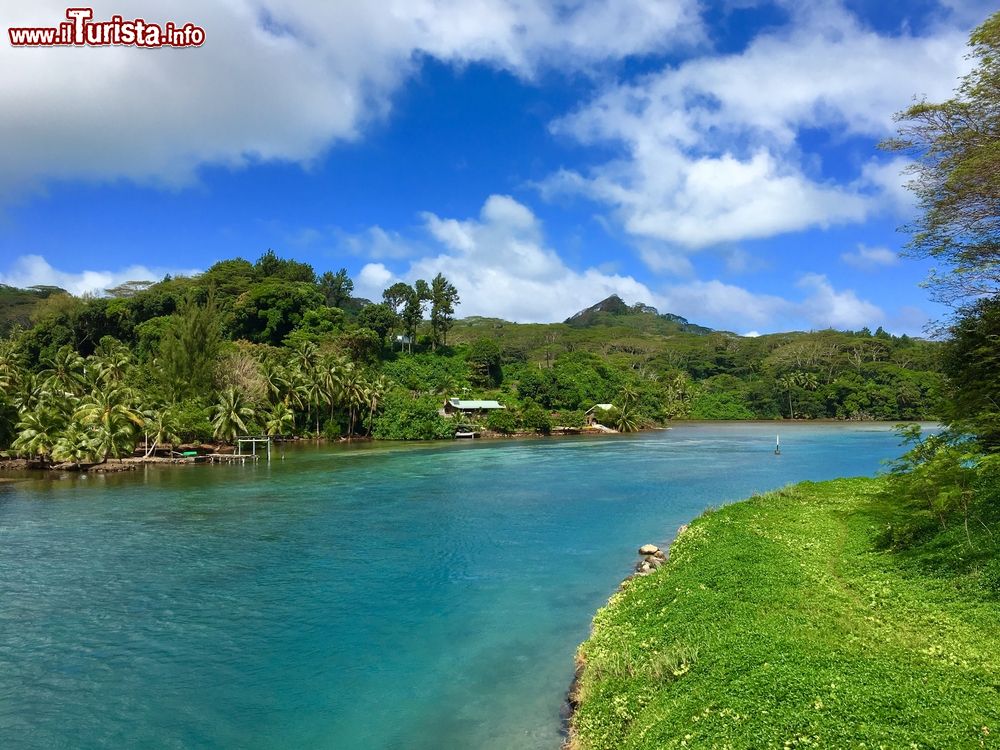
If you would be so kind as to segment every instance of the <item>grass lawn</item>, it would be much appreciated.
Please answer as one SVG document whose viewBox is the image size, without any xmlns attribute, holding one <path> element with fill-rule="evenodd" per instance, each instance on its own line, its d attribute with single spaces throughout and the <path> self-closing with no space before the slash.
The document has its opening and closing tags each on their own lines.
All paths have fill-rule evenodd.
<svg viewBox="0 0 1000 750">
<path fill-rule="evenodd" d="M 578 688 L 579 706 L 572 721 L 570 746 L 580 750 L 638 748 L 1000 748 L 1000 531 L 989 532 L 990 523 L 953 524 L 944 532 L 923 513 L 890 497 L 883 479 L 851 479 L 804 484 L 705 513 L 672 545 L 670 562 L 654 575 L 633 580 L 598 613 L 591 638 L 579 650 L 584 669 Z"/>
</svg>

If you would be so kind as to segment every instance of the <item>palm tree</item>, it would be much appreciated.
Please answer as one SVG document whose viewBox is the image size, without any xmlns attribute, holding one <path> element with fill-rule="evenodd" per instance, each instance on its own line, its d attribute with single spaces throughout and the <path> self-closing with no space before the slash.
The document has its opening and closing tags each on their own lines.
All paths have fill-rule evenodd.
<svg viewBox="0 0 1000 750">
<path fill-rule="evenodd" d="M 789 405 L 789 418 L 793 420 L 794 416 L 792 397 L 792 388 L 796 386 L 797 382 L 795 376 L 792 374 L 786 374 L 778 379 L 777 384 L 787 392 Z"/>
<path fill-rule="evenodd" d="M 78 395 L 83 392 L 86 372 L 83 358 L 69 345 L 61 347 L 47 362 L 49 366 L 40 373 L 46 389 L 53 392 L 61 391 L 66 394 Z"/>
<path fill-rule="evenodd" d="M 0 340 L 0 391 L 7 393 L 12 393 L 19 387 L 25 373 L 22 364 L 21 356 L 15 345 L 13 340 Z"/>
<path fill-rule="evenodd" d="M 637 401 L 639 395 L 633 384 L 629 383 L 625 383 L 622 387 L 619 398 L 622 411 L 625 410 Z"/>
<path fill-rule="evenodd" d="M 73 421 L 84 427 L 89 428 L 96 455 L 101 457 L 101 463 L 105 462 L 112 456 L 119 458 L 135 449 L 137 431 L 144 425 L 143 417 L 130 403 L 131 393 L 128 389 L 121 387 L 96 390 L 83 399 L 73 415 Z"/>
<path fill-rule="evenodd" d="M 348 407 L 349 416 L 348 441 L 352 438 L 358 410 L 365 405 L 367 401 L 364 390 L 364 385 L 361 375 L 357 370 L 351 369 L 342 377 L 341 386 L 343 403 Z"/>
<path fill-rule="evenodd" d="M 305 379 L 303 385 L 305 398 L 308 405 L 308 413 L 310 422 L 314 412 L 315 414 L 315 436 L 318 440 L 320 433 L 320 408 L 326 398 L 326 390 L 322 373 L 317 372 L 315 369 L 307 374 L 303 373 Z"/>
<path fill-rule="evenodd" d="M 94 445 L 89 435 L 79 425 L 75 424 L 62 433 L 52 448 L 52 458 L 57 461 L 67 461 L 79 464 L 92 461 L 96 453 Z"/>
<path fill-rule="evenodd" d="M 133 362 L 131 353 L 127 347 L 116 341 L 103 340 L 90 359 L 95 373 L 104 385 L 117 386 L 122 384 Z"/>
<path fill-rule="evenodd" d="M 620 432 L 636 432 L 639 428 L 639 419 L 637 414 L 631 406 L 623 406 L 619 409 L 616 424 L 616 429 Z"/>
<path fill-rule="evenodd" d="M 283 367 L 277 362 L 270 358 L 265 358 L 260 363 L 260 373 L 264 381 L 266 393 L 269 401 L 273 404 L 278 402 L 289 387 L 289 381 L 286 373 Z"/>
<path fill-rule="evenodd" d="M 343 385 L 345 377 L 353 370 L 353 364 L 342 357 L 326 357 L 319 367 L 318 374 L 324 392 L 324 396 L 330 408 L 330 420 L 334 418 L 334 412 L 343 395 Z"/>
<path fill-rule="evenodd" d="M 303 373 L 308 375 L 315 369 L 319 357 L 318 348 L 313 342 L 305 341 L 295 347 L 292 357 L 292 361 Z"/>
<path fill-rule="evenodd" d="M 25 372 L 20 377 L 16 388 L 13 392 L 12 404 L 22 414 L 35 410 L 45 394 L 45 390 L 36 375 L 31 372 Z"/>
<path fill-rule="evenodd" d="M 53 448 L 64 425 L 62 418 L 59 414 L 48 409 L 39 408 L 35 410 L 24 413 L 17 425 L 18 436 L 13 442 L 11 447 L 17 455 L 33 458 L 39 458 L 44 461 L 50 460 Z"/>
<path fill-rule="evenodd" d="M 295 423 L 295 416 L 293 411 L 283 402 L 279 402 L 272 407 L 266 418 L 265 425 L 265 430 L 268 436 L 275 437 L 285 436 L 294 431 Z"/>
<path fill-rule="evenodd" d="M 252 419 L 254 415 L 254 409 L 244 401 L 243 396 L 232 387 L 228 387 L 221 394 L 218 402 L 213 409 L 213 417 L 212 422 L 215 438 L 231 442 L 240 434 L 247 432 L 246 420 Z"/>
<path fill-rule="evenodd" d="M 371 435 L 373 427 L 374 415 L 390 386 L 390 381 L 385 376 L 380 374 L 372 381 L 368 385 L 366 392 L 367 403 L 369 410 L 368 428 Z"/>
<path fill-rule="evenodd" d="M 801 372 L 797 372 L 795 376 L 797 384 L 804 389 L 812 391 L 817 389 L 819 384 L 817 376 L 813 373 Z"/>
<path fill-rule="evenodd" d="M 308 409 L 308 389 L 303 375 L 300 368 L 296 367 L 287 372 L 287 385 L 282 402 L 287 406 L 291 408 L 293 412 L 301 412 Z M 309 422 L 307 413 L 307 419 L 305 424 L 307 430 Z"/>
<path fill-rule="evenodd" d="M 792 389 L 796 387 L 800 387 L 806 390 L 815 390 L 819 385 L 817 377 L 814 373 L 809 373 L 800 371 L 796 371 L 785 375 L 778 379 L 778 385 L 787 391 L 789 402 L 789 418 L 794 418 L 793 404 L 792 399 Z"/>
<path fill-rule="evenodd" d="M 146 435 L 147 452 L 144 457 L 147 458 L 154 453 L 158 445 L 164 442 L 179 442 L 180 424 L 175 408 L 168 406 L 147 410 L 144 414 L 143 428 Z M 148 444 L 152 437 L 152 445 Z"/>
</svg>

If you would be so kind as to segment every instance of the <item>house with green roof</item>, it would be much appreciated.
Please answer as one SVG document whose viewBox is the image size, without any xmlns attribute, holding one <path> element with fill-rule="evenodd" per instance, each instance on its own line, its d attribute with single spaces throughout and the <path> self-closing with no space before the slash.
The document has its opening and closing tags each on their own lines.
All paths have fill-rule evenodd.
<svg viewBox="0 0 1000 750">
<path fill-rule="evenodd" d="M 495 400 L 469 400 L 454 398 L 448 398 L 441 410 L 443 414 L 448 416 L 459 415 L 467 417 L 478 417 L 493 411 L 507 408 Z"/>
</svg>

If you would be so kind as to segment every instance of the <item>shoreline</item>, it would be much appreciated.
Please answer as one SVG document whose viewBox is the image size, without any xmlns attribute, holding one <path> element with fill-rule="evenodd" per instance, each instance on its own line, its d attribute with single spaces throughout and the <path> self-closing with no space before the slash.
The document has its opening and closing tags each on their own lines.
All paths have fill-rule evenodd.
<svg viewBox="0 0 1000 750">
<path fill-rule="evenodd" d="M 679 527 L 664 549 L 652 543 L 643 544 L 638 548 L 637 553 L 640 559 L 633 567 L 633 572 L 624 578 L 615 591 L 608 599 L 604 606 L 610 606 L 617 595 L 623 593 L 633 580 L 651 575 L 667 564 L 674 544 L 690 527 L 686 522 Z M 579 647 L 574 655 L 574 673 L 566 692 L 560 713 L 561 717 L 560 733 L 564 740 L 560 750 L 575 750 L 573 728 L 573 719 L 580 704 L 580 685 L 587 665 Z M 592 618 L 588 641 L 594 634 L 594 622 Z"/>
<path fill-rule="evenodd" d="M 978 568 L 998 560 L 989 528 L 973 529 L 974 543 L 958 524 L 887 546 L 885 532 L 914 518 L 912 506 L 887 500 L 885 478 L 857 477 L 794 484 L 708 510 L 680 529 L 669 547 L 669 559 L 639 575 L 630 575 L 593 617 L 589 636 L 578 647 L 562 725 L 563 750 L 659 747 L 789 747 L 789 727 L 809 726 L 794 737 L 835 747 L 866 744 L 882 746 L 979 747 L 1000 718 L 993 682 L 997 637 L 995 620 L 1000 601 Z M 954 568 L 940 565 L 941 544 L 968 559 L 971 542 L 980 559 Z"/>
<path fill-rule="evenodd" d="M 384 445 L 404 445 L 413 446 L 468 443 L 487 441 L 541 440 L 567 438 L 619 437 L 671 430 L 675 427 L 729 425 L 787 426 L 797 428 L 813 425 L 856 427 L 864 425 L 886 428 L 901 424 L 918 424 L 925 427 L 938 426 L 938 422 L 931 420 L 913 420 L 902 422 L 895 420 L 779 419 L 775 420 L 676 420 L 662 426 L 644 428 L 631 432 L 582 428 L 567 428 L 546 433 L 526 432 L 506 434 L 484 431 L 473 438 L 447 438 L 435 440 L 381 440 L 367 436 L 357 436 L 350 440 L 345 437 L 334 439 L 323 437 L 298 437 L 273 440 L 276 445 Z M 144 466 L 177 466 L 257 462 L 261 455 L 228 453 L 223 451 L 235 450 L 235 446 L 207 443 L 199 444 L 214 451 L 196 456 L 165 457 L 161 456 L 132 456 L 121 459 L 109 459 L 106 463 L 85 465 L 71 463 L 47 464 L 36 459 L 12 458 L 0 458 L 0 478 L 11 473 L 38 476 L 55 473 L 86 473 L 103 474 L 135 471 Z"/>
</svg>

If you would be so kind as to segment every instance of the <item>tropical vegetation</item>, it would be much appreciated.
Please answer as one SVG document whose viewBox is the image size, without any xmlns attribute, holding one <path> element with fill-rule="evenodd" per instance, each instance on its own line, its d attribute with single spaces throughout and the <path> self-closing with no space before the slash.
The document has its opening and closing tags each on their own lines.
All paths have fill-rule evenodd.
<svg viewBox="0 0 1000 750">
<path fill-rule="evenodd" d="M 438 414 L 445 397 L 495 398 L 507 407 L 503 415 L 478 419 L 474 427 L 504 434 L 580 428 L 594 405 L 612 403 L 612 412 L 598 415 L 607 427 L 628 432 L 678 419 L 923 419 L 939 413 L 941 344 L 877 330 L 797 332 L 748 338 L 691 324 L 679 317 L 611 297 L 559 324 L 517 324 L 495 319 L 456 317 L 458 290 L 440 273 L 429 282 L 394 283 L 377 302 L 352 297 L 353 283 L 345 270 L 317 275 L 311 266 L 266 252 L 254 264 L 238 258 L 217 263 L 199 276 L 123 284 L 97 296 L 77 298 L 57 290 L 17 292 L 18 316 L 0 343 L 0 450 L 47 462 L 99 463 L 141 449 L 146 456 L 165 444 L 205 441 L 231 442 L 240 434 L 424 440 L 452 436 L 457 425 Z M 34 300 L 27 316 L 24 299 Z"/>
</svg>

